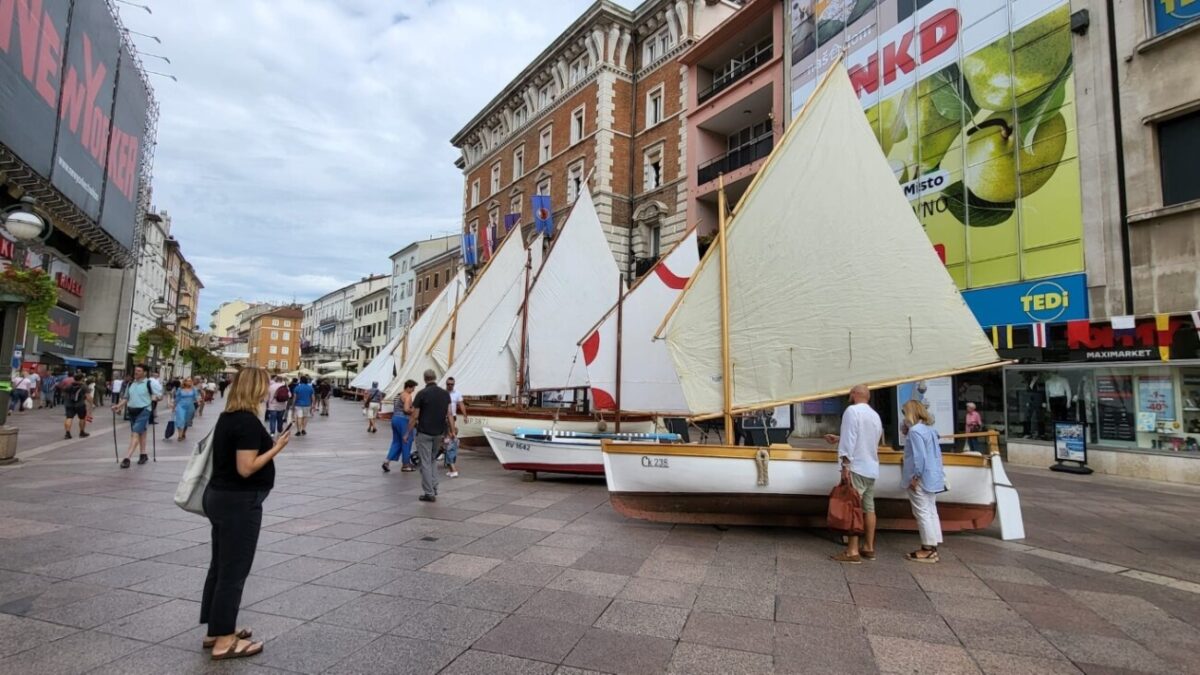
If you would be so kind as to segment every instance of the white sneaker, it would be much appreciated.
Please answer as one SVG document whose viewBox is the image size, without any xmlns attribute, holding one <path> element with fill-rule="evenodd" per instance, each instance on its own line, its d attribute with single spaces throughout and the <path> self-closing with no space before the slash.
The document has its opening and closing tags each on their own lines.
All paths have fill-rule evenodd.
<svg viewBox="0 0 1200 675">
<path fill-rule="evenodd" d="M 459 476 L 459 472 L 455 471 L 451 471 L 446 473 L 447 477 L 452 478 L 456 478 Z"/>
</svg>

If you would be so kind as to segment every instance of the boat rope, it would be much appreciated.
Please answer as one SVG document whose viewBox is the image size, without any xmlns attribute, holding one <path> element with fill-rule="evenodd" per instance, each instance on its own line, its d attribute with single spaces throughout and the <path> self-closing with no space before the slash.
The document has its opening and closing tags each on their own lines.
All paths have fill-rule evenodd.
<svg viewBox="0 0 1200 675">
<path fill-rule="evenodd" d="M 853 355 L 852 353 L 853 349 L 852 342 L 852 331 L 848 331 L 848 353 L 849 359 L 847 363 L 852 364 L 853 359 Z"/>
<path fill-rule="evenodd" d="M 769 483 L 769 464 L 770 456 L 768 448 L 759 448 L 756 453 L 755 458 L 757 473 L 757 486 L 767 486 Z"/>
<path fill-rule="evenodd" d="M 789 347 L 789 360 L 790 368 L 789 381 L 794 383 L 794 347 Z"/>
<path fill-rule="evenodd" d="M 913 332 L 913 326 L 911 314 L 908 318 L 909 337 L 910 345 L 910 355 L 915 350 L 915 346 Z"/>
</svg>

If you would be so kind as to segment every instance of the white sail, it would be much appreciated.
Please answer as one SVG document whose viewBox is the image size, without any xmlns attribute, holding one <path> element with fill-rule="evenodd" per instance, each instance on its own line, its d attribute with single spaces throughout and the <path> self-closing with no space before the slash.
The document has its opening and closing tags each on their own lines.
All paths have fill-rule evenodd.
<svg viewBox="0 0 1200 675">
<path fill-rule="evenodd" d="M 403 332 L 394 337 L 387 344 L 350 383 L 351 388 L 369 389 L 373 382 L 386 386 L 395 377 L 395 365 L 396 357 L 395 353 L 403 338 Z"/>
<path fill-rule="evenodd" d="M 512 247 L 521 254 L 521 271 L 502 288 L 503 294 L 500 300 L 493 305 L 469 341 L 456 351 L 455 358 L 446 375 L 455 378 L 457 391 L 466 396 L 511 396 L 516 394 L 516 382 L 519 354 L 512 345 L 519 343 L 520 329 L 520 308 L 525 296 L 525 274 L 526 248 Z M 529 259 L 532 264 L 531 275 L 536 274 L 542 263 L 543 239 L 540 235 L 528 245 Z"/>
<path fill-rule="evenodd" d="M 666 343 L 653 337 L 663 318 L 673 305 L 698 264 L 697 234 L 693 231 L 631 288 L 621 302 L 621 406 L 622 410 L 668 413 L 688 413 L 687 402 L 670 359 Z M 602 410 L 615 409 L 618 318 L 615 306 L 580 344 L 582 359 L 586 366 L 594 408 Z"/>
<path fill-rule="evenodd" d="M 386 399 L 390 399 L 399 393 L 405 380 L 411 379 L 423 386 L 423 374 L 426 369 L 433 369 L 439 376 L 444 372 L 428 354 L 432 342 L 438 331 L 450 316 L 452 311 L 465 292 L 466 284 L 464 272 L 460 270 L 454 277 L 451 283 L 447 284 L 410 328 L 406 347 L 402 342 L 395 352 L 399 362 L 402 350 L 407 352 L 407 357 L 396 369 L 396 375 L 385 390 Z"/>
<path fill-rule="evenodd" d="M 524 279 L 526 252 L 520 231 L 516 230 L 514 234 L 506 237 L 493 257 L 476 278 L 470 289 L 459 303 L 450 320 L 441 327 L 432 344 L 429 354 L 441 369 L 445 370 L 456 360 L 462 349 L 476 334 L 484 322 L 517 279 Z"/>
<path fill-rule="evenodd" d="M 813 94 L 743 198 L 727 230 L 728 256 L 729 338 L 733 386 L 732 408 L 737 411 L 836 395 L 859 383 L 882 385 L 995 365 L 1000 361 L 937 256 L 878 146 L 843 66 L 839 62 Z M 714 243 L 670 320 L 666 339 L 690 408 L 696 416 L 722 412 L 723 399 L 718 252 Z"/>
<path fill-rule="evenodd" d="M 617 300 L 621 276 L 602 228 L 589 190 L 583 189 L 562 228 L 530 294 L 528 338 L 529 390 L 563 389 L 587 386 L 586 366 L 578 356 L 577 342 Z"/>
</svg>

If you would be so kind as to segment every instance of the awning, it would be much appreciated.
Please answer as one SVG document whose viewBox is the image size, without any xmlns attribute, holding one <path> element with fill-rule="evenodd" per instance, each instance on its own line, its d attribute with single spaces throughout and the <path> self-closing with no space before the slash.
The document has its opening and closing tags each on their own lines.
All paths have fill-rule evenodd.
<svg viewBox="0 0 1200 675">
<path fill-rule="evenodd" d="M 317 364 L 316 367 L 318 371 L 335 370 L 339 370 L 343 368 L 343 361 L 330 361 Z"/>
<path fill-rule="evenodd" d="M 72 367 L 85 368 L 94 368 L 98 365 L 95 361 L 83 358 L 60 354 L 53 352 L 46 352 L 50 355 L 63 361 L 65 365 Z"/>
</svg>

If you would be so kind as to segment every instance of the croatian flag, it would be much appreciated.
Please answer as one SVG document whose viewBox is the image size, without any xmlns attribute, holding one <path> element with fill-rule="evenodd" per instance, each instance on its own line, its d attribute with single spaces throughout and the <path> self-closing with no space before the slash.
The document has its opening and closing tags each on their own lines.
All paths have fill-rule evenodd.
<svg viewBox="0 0 1200 675">
<path fill-rule="evenodd" d="M 510 231 L 519 224 L 521 213 L 511 213 L 504 216 L 504 230 L 505 234 Z"/>
<path fill-rule="evenodd" d="M 1121 340 L 1126 341 L 1131 340 L 1135 337 L 1136 329 L 1136 320 L 1134 316 L 1129 315 L 1123 316 L 1115 316 L 1111 317 L 1111 325 L 1115 340 Z"/>
<path fill-rule="evenodd" d="M 550 195 L 532 195 L 532 205 L 535 221 L 535 231 L 548 237 L 552 237 L 554 233 L 554 227 L 551 206 Z"/>
<path fill-rule="evenodd" d="M 1044 348 L 1048 347 L 1048 328 L 1046 323 L 1040 322 L 1031 325 L 1033 346 L 1039 348 Z"/>
</svg>

